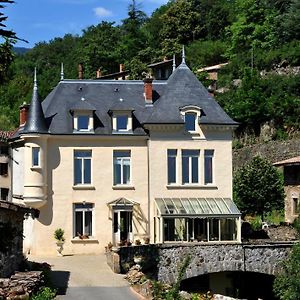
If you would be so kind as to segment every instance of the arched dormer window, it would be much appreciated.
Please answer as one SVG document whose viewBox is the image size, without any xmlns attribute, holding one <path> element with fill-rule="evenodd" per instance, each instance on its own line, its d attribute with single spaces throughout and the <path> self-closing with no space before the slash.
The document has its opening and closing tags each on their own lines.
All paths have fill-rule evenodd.
<svg viewBox="0 0 300 300">
<path fill-rule="evenodd" d="M 185 124 L 185 129 L 187 132 L 194 133 L 200 133 L 199 121 L 201 113 L 201 108 L 197 106 L 190 105 L 188 106 L 182 107 L 180 110 L 184 120 Z"/>
</svg>

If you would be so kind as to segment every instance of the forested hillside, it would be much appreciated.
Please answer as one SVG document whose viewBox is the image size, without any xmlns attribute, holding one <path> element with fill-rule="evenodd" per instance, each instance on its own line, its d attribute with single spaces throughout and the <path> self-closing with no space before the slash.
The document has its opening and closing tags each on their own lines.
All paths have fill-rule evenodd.
<svg viewBox="0 0 300 300">
<path fill-rule="evenodd" d="M 215 96 L 226 111 L 237 121 L 241 123 L 240 133 L 249 132 L 259 136 L 261 125 L 270 121 L 277 129 L 273 138 L 282 138 L 299 131 L 300 101 L 300 73 L 297 74 L 297 69 L 290 68 L 282 75 L 275 71 L 279 68 L 300 66 L 300 0 L 171 0 L 148 16 L 143 11 L 142 6 L 133 0 L 128 9 L 128 17 L 117 26 L 113 23 L 103 22 L 85 29 L 80 36 L 68 34 L 61 38 L 56 38 L 48 43 L 44 42 L 38 43 L 34 48 L 22 55 L 15 55 L 13 63 L 1 67 L 0 108 L 0 129 L 12 129 L 18 125 L 18 108 L 21 103 L 30 101 L 32 85 L 32 77 L 34 66 L 38 69 L 39 91 L 42 99 L 52 90 L 59 80 L 61 62 L 64 62 L 65 78 L 77 78 L 78 63 L 84 63 L 85 78 L 94 78 L 99 67 L 103 74 L 118 71 L 119 63 L 124 63 L 132 79 L 140 79 L 147 68 L 147 64 L 160 60 L 166 56 L 170 57 L 175 53 L 179 57 L 182 45 L 186 45 L 187 62 L 193 71 L 201 67 L 230 61 L 229 65 L 221 71 L 219 85 L 226 91 Z M 0 47 L 0 56 L 10 50 L 7 44 Z M 204 84 L 210 84 L 205 79 Z M 201 78 L 205 78 L 202 73 Z"/>
</svg>

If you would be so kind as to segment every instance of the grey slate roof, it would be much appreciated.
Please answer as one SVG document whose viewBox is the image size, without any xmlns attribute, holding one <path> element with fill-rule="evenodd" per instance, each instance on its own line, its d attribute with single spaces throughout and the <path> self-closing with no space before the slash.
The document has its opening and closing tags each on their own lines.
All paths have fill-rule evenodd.
<svg viewBox="0 0 300 300">
<path fill-rule="evenodd" d="M 37 84 L 36 77 L 36 70 L 35 73 L 35 77 L 34 82 L 33 93 L 30 108 L 29 106 L 28 117 L 26 123 L 23 130 L 22 129 L 22 133 L 48 133 L 48 127 L 44 115 L 41 103 L 39 100 Z"/>
<path fill-rule="evenodd" d="M 184 62 L 183 62 L 174 72 L 167 81 L 153 81 L 153 92 L 154 104 L 149 106 L 145 104 L 144 93 L 144 81 L 115 80 L 62 80 L 46 98 L 42 104 L 43 111 L 48 124 L 50 134 L 73 134 L 73 118 L 72 114 L 75 109 L 82 110 L 93 111 L 94 117 L 94 133 L 82 133 L 85 134 L 112 134 L 112 127 L 111 112 L 115 110 L 123 110 L 132 111 L 133 117 L 133 133 L 139 135 L 143 135 L 147 134 L 143 127 L 144 124 L 157 124 L 170 123 L 183 124 L 183 119 L 180 113 L 180 108 L 189 105 L 195 105 L 201 108 L 201 113 L 200 124 L 238 125 L 223 110 L 208 92 Z M 34 91 L 32 103 L 30 110 L 29 117 L 23 132 L 28 132 L 28 130 L 41 130 L 41 132 L 47 131 L 44 117 L 39 107 L 37 99 L 37 92 Z"/>
<path fill-rule="evenodd" d="M 201 113 L 200 124 L 238 125 L 238 123 L 232 120 L 212 97 L 207 90 L 188 67 L 185 63 L 181 63 L 169 78 L 167 82 L 167 87 L 164 94 L 154 106 L 153 112 L 146 122 L 149 123 L 183 123 L 184 121 L 180 114 L 179 108 L 190 105 L 201 107 Z"/>
</svg>

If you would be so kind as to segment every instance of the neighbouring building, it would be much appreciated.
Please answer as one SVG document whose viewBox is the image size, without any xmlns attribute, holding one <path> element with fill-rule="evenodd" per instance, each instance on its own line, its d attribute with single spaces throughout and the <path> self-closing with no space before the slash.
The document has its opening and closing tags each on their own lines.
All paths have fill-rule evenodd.
<svg viewBox="0 0 300 300">
<path fill-rule="evenodd" d="M 154 63 L 148 65 L 148 69 L 149 67 L 151 71 L 151 76 L 156 80 L 167 80 L 171 75 L 174 70 L 175 70 L 176 66 L 175 56 L 174 55 L 173 59 L 168 59 L 166 56 L 162 61 Z"/>
<path fill-rule="evenodd" d="M 151 243 L 173 242 L 241 242 L 240 213 L 232 200 L 232 133 L 237 125 L 222 109 L 188 67 L 183 53 L 182 62 L 167 80 L 156 81 L 149 77 L 142 81 L 114 80 L 67 80 L 63 78 L 43 102 L 39 103 L 36 78 L 27 120 L 19 129 L 12 139 L 14 184 L 13 189 L 13 201 L 23 203 L 27 206 L 39 209 L 41 215 L 36 219 L 28 218 L 25 228 L 25 242 L 27 251 L 37 254 L 56 254 L 53 232 L 60 227 L 65 231 L 64 253 L 92 253 L 103 252 L 108 242 L 119 243 L 126 240 L 132 242 L 149 238 Z"/>
<path fill-rule="evenodd" d="M 292 224 L 294 220 L 299 216 L 300 208 L 299 196 L 300 194 L 300 156 L 292 158 L 274 163 L 274 166 L 283 168 L 284 183 L 285 197 L 285 221 Z"/>
<path fill-rule="evenodd" d="M 6 201 L 10 199 L 11 177 L 11 170 L 10 166 L 11 162 L 10 157 L 8 139 L 12 136 L 14 132 L 12 131 L 1 131 L 0 129 L 0 200 L 2 200 Z"/>
</svg>

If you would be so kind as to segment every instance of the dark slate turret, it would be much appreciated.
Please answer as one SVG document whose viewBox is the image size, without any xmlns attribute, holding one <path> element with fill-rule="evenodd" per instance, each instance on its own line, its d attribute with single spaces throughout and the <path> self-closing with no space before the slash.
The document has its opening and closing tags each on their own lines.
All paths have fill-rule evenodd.
<svg viewBox="0 0 300 300">
<path fill-rule="evenodd" d="M 34 75 L 34 83 L 32 99 L 28 114 L 28 116 L 24 129 L 22 133 L 48 133 L 48 128 L 41 104 L 39 100 L 36 75 L 36 70 L 35 68 Z"/>
</svg>

